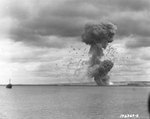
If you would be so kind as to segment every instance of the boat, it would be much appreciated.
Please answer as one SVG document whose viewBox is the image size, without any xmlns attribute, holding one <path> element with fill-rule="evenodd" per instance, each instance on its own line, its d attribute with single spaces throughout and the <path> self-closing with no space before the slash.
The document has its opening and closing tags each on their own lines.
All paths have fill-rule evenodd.
<svg viewBox="0 0 150 119">
<path fill-rule="evenodd" d="M 11 89 L 12 88 L 11 79 L 9 79 L 9 84 L 6 85 L 6 89 L 7 88 Z"/>
</svg>

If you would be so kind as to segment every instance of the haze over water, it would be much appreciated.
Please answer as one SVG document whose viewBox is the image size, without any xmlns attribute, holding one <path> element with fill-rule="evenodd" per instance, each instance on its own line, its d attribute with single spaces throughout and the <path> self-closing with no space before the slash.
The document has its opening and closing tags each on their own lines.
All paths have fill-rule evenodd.
<svg viewBox="0 0 150 119">
<path fill-rule="evenodd" d="M 138 114 L 140 119 L 148 119 L 147 106 L 147 98 L 150 88 L 148 87 L 106 87 L 84 86 L 15 86 L 10 90 L 2 86 L 0 88 L 0 119 L 119 119 L 121 114 Z"/>
</svg>

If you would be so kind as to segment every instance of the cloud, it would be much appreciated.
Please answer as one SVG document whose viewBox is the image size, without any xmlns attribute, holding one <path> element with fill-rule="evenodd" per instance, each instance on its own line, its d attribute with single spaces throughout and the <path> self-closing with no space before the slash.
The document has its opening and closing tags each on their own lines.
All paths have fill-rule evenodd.
<svg viewBox="0 0 150 119">
<path fill-rule="evenodd" d="M 126 43 L 126 47 L 129 48 L 133 49 L 136 48 L 150 47 L 150 37 L 146 37 L 142 36 L 144 37 L 137 37 L 129 39 Z"/>
<path fill-rule="evenodd" d="M 64 44 L 61 40 L 54 42 L 54 40 L 51 42 L 49 38 L 51 36 L 56 36 L 61 38 L 62 37 L 74 37 L 79 36 L 82 30 L 82 26 L 84 25 L 84 17 L 80 17 L 86 13 L 80 13 L 83 9 L 79 10 L 81 7 L 75 9 L 75 5 L 69 5 L 66 8 L 67 4 L 63 5 L 65 2 L 60 5 L 57 5 L 57 7 L 51 6 L 50 3 L 41 5 L 37 10 L 37 11 L 32 9 L 36 9 L 37 8 L 33 5 L 35 4 L 39 4 L 34 1 L 31 1 L 29 5 L 25 5 L 21 4 L 21 7 L 19 4 L 17 5 L 12 6 L 10 10 L 10 15 L 14 21 L 14 24 L 13 24 L 9 33 L 10 37 L 16 41 L 20 41 L 23 42 L 28 45 L 42 46 L 49 47 L 57 47 L 55 48 L 61 47 L 61 43 L 63 47 L 65 43 L 66 43 L 64 39 Z M 31 10 L 29 6 L 34 6 Z M 88 13 L 90 16 L 93 16 Z M 72 16 L 77 16 L 75 17 Z"/>
<path fill-rule="evenodd" d="M 140 59 L 145 63 L 149 63 L 150 57 L 149 50 L 150 52 L 150 47 L 142 47 L 140 48 L 136 49 L 138 48 L 134 49 L 130 49 L 130 51 L 129 51 L 132 56 L 134 57 L 132 58 L 138 57 L 136 58 Z M 144 67 L 149 67 L 149 65 L 144 65 Z"/>
<path fill-rule="evenodd" d="M 124 1 L 120 0 L 122 1 L 118 0 L 117 0 L 113 2 L 113 0 L 110 0 L 115 4 L 116 4 L 117 7 L 123 10 L 135 11 L 139 11 L 147 9 L 149 9 L 150 3 L 148 0 L 142 0 L 144 1 L 138 0 L 131 0 L 133 1 L 129 0 L 124 0 L 126 1 L 122 0 Z"/>
<path fill-rule="evenodd" d="M 149 19 L 150 15 L 149 15 L 148 11 L 133 12 L 129 11 L 131 12 L 122 12 L 122 14 L 117 13 L 111 16 L 112 17 L 112 21 L 118 26 L 117 36 L 118 35 L 120 39 L 125 40 L 126 40 L 126 47 L 132 49 L 136 48 L 149 47 L 150 45 L 149 41 L 150 35 L 150 31 L 149 26 L 150 22 Z"/>
<path fill-rule="evenodd" d="M 150 24 L 149 17 L 147 16 L 149 16 L 147 12 L 134 13 L 130 12 L 127 12 L 123 13 L 123 14 L 119 16 L 119 14 L 112 16 L 114 17 L 113 20 L 116 24 L 118 27 L 118 35 L 123 36 L 128 36 L 132 34 L 133 35 L 142 36 L 146 37 L 144 36 L 148 36 L 149 38 L 150 34 L 149 25 L 147 24 Z"/>
<path fill-rule="evenodd" d="M 124 1 L 116 0 L 103 0 L 99 1 L 97 0 L 93 2 L 89 0 L 85 1 L 81 0 L 80 1 L 70 0 L 72 1 L 65 0 L 59 1 L 61 0 L 54 1 L 48 0 L 50 1 L 33 0 L 21 1 L 15 0 L 9 4 L 9 12 L 8 14 L 12 21 L 10 30 L 9 35 L 15 41 L 19 41 L 23 42 L 28 45 L 42 47 L 53 47 L 57 48 L 61 47 L 60 44 L 63 44 L 61 39 L 59 44 L 57 39 L 56 43 L 49 40 L 49 36 L 66 37 L 76 37 L 81 36 L 84 25 L 89 22 L 98 22 L 102 19 L 107 19 L 117 24 L 118 28 L 118 36 L 126 36 L 132 34 L 145 36 L 149 36 L 150 32 L 148 25 L 149 21 L 147 12 L 150 7 L 150 2 L 147 0 L 131 0 L 133 1 L 128 0 Z M 146 14 L 142 17 L 137 15 L 140 14 Z M 62 45 L 63 48 L 66 45 Z M 65 43 L 67 42 L 63 39 Z"/>
</svg>

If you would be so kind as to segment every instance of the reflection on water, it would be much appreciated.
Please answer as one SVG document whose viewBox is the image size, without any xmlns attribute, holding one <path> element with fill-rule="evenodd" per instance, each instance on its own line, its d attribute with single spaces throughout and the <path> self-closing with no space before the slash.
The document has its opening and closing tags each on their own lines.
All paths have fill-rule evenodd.
<svg viewBox="0 0 150 119">
<path fill-rule="evenodd" d="M 147 98 L 150 88 L 146 87 L 95 87 L 83 86 L 85 87 L 77 86 L 39 86 L 17 86 L 10 90 L 0 86 L 0 119 L 119 119 L 121 114 L 138 114 L 141 119 L 148 119 L 147 108 L 146 104 L 147 102 Z"/>
</svg>

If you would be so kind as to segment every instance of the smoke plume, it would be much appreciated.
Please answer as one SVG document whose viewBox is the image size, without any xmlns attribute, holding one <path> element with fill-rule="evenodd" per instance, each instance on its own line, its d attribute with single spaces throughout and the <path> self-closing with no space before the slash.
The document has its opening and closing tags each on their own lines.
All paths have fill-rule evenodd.
<svg viewBox="0 0 150 119">
<path fill-rule="evenodd" d="M 103 50 L 107 48 L 108 43 L 111 43 L 116 32 L 117 28 L 114 24 L 110 23 L 102 23 L 98 24 L 89 24 L 85 25 L 84 33 L 82 35 L 82 41 L 88 45 L 90 45 L 90 49 L 89 52 L 90 56 L 89 63 L 88 74 L 94 79 L 98 86 L 99 85 L 108 85 L 110 84 L 109 79 L 108 72 L 112 69 L 113 65 L 113 62 L 110 60 L 103 60 L 102 62 Z"/>
</svg>

